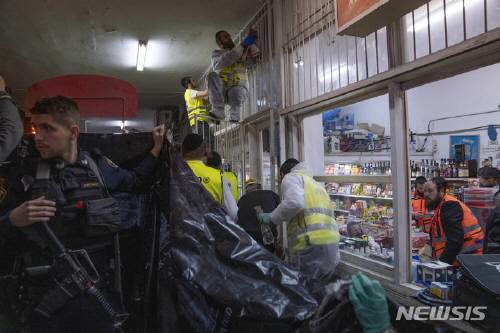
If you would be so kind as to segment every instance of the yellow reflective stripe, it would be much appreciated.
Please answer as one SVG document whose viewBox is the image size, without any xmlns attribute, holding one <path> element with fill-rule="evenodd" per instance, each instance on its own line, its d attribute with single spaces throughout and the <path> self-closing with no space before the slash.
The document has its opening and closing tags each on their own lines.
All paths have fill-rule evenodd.
<svg viewBox="0 0 500 333">
<path fill-rule="evenodd" d="M 308 232 L 313 231 L 321 230 L 332 231 L 338 232 L 338 228 L 335 224 L 330 222 L 328 223 L 323 223 L 323 221 L 318 221 L 317 223 L 309 224 L 307 226 L 307 230 L 304 228 L 294 228 L 294 230 L 289 230 L 288 234 L 291 240 L 295 239 Z"/>
<path fill-rule="evenodd" d="M 328 208 L 315 207 L 313 208 L 308 208 L 304 210 L 304 215 L 307 216 L 315 214 L 320 214 L 332 217 L 334 216 L 334 212 L 333 210 Z"/>
<path fill-rule="evenodd" d="M 196 106 L 198 107 L 190 108 L 187 109 L 189 115 L 190 114 L 191 114 L 198 110 L 201 110 L 206 112 L 206 106 Z"/>
<path fill-rule="evenodd" d="M 298 237 L 294 240 L 293 239 L 291 250 L 296 251 L 302 250 L 308 246 L 313 245 L 319 245 L 334 244 L 338 243 L 340 239 L 340 235 L 338 232 L 330 230 L 318 230 L 314 231 L 311 231 L 303 234 Z M 308 237 L 309 241 L 306 241 Z"/>
</svg>

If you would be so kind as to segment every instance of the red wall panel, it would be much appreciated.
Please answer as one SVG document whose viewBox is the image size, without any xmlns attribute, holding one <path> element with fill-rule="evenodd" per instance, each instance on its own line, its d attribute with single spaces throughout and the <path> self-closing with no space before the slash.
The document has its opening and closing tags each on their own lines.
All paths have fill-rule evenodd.
<svg viewBox="0 0 500 333">
<path fill-rule="evenodd" d="M 125 118 L 137 116 L 137 91 L 135 87 L 128 82 L 114 78 L 98 75 L 66 75 L 52 78 L 34 83 L 28 90 L 24 105 L 25 109 L 29 111 L 38 99 L 60 95 L 72 98 L 78 103 L 81 117 L 110 117 Z"/>
</svg>

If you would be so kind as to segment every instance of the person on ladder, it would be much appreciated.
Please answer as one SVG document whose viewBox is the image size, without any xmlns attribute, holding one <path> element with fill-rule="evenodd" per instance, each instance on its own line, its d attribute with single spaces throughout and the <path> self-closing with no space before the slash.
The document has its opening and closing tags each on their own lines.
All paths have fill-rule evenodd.
<svg viewBox="0 0 500 333">
<path fill-rule="evenodd" d="M 181 79 L 181 85 L 186 89 L 184 95 L 188 116 L 189 122 L 192 132 L 201 135 L 206 140 L 208 140 L 210 133 L 210 129 L 209 125 L 206 99 L 208 96 L 208 90 L 197 90 L 196 82 L 192 77 L 188 76 Z"/>
</svg>

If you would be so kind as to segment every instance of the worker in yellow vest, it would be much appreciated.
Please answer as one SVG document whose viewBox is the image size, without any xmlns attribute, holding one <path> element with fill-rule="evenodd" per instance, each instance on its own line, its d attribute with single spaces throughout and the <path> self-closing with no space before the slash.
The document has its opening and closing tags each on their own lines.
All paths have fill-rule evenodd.
<svg viewBox="0 0 500 333">
<path fill-rule="evenodd" d="M 215 151 L 212 151 L 208 153 L 206 165 L 216 169 L 220 170 L 223 176 L 229 183 L 233 197 L 237 202 L 239 197 L 238 192 L 238 179 L 235 173 L 231 171 L 223 171 L 222 161 L 221 157 L 219 153 Z"/>
<path fill-rule="evenodd" d="M 229 217 L 236 221 L 238 208 L 235 200 L 232 194 L 229 183 L 221 174 L 220 170 L 210 167 L 206 165 L 207 153 L 206 143 L 200 135 L 196 134 L 188 134 L 185 138 L 182 144 L 182 156 L 192 171 L 198 178 L 201 184 L 205 189 L 225 210 Z"/>
<path fill-rule="evenodd" d="M 181 79 L 181 85 L 186 89 L 184 95 L 188 116 L 189 124 L 193 132 L 199 134 L 206 139 L 209 135 L 209 130 L 207 106 L 206 99 L 208 96 L 208 90 L 203 90 L 201 91 L 196 89 L 196 84 L 195 80 L 188 76 Z"/>
<path fill-rule="evenodd" d="M 249 51 L 249 47 L 254 44 L 256 40 L 256 32 L 252 32 L 236 47 L 230 35 L 227 31 L 220 30 L 216 33 L 215 38 L 219 49 L 213 51 L 211 57 L 211 63 L 212 71 L 208 74 L 207 78 L 210 101 L 212 107 L 210 115 L 218 119 L 225 119 L 225 107 L 226 101 L 230 108 L 229 112 L 230 114 L 229 122 L 239 122 L 243 105 L 247 98 L 248 94 L 247 81 L 248 81 L 245 62 Z"/>
<path fill-rule="evenodd" d="M 327 284 L 331 279 L 339 260 L 339 254 L 338 245 L 340 237 L 332 209 L 330 205 L 330 198 L 324 187 L 313 179 L 305 164 L 292 158 L 285 161 L 280 168 L 280 177 L 282 201 L 272 213 L 259 213 L 258 218 L 261 223 L 271 223 L 280 224 L 287 221 L 287 249 L 289 262 L 312 280 L 319 282 L 320 286 Z"/>
</svg>

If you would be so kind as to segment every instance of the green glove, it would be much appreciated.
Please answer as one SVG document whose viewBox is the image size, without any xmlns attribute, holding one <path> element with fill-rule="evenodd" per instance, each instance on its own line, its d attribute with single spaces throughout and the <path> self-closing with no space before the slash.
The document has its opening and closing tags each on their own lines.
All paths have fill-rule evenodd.
<svg viewBox="0 0 500 333">
<path fill-rule="evenodd" d="M 365 333 L 379 333 L 390 327 L 390 317 L 385 292 L 378 281 L 370 279 L 361 273 L 357 273 L 352 276 L 352 283 L 349 289 L 349 298 L 352 304 L 358 320 L 362 326 Z"/>
<path fill-rule="evenodd" d="M 259 213 L 258 215 L 257 213 L 257 218 L 260 223 L 265 224 L 270 224 L 272 222 L 271 219 L 271 213 Z"/>
</svg>

